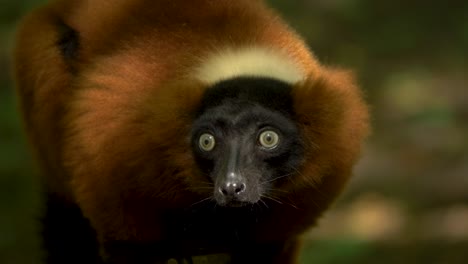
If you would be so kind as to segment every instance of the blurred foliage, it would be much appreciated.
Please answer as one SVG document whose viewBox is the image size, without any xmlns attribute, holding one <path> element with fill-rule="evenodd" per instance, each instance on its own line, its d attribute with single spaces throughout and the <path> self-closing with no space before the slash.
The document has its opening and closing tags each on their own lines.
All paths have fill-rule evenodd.
<svg viewBox="0 0 468 264">
<path fill-rule="evenodd" d="M 318 227 L 306 236 L 307 243 L 302 258 L 303 263 L 463 263 L 468 259 L 468 124 L 468 1 L 459 0 L 443 1 L 404 0 L 386 1 L 358 0 L 299 0 L 295 1 L 269 0 L 272 4 L 306 40 L 319 59 L 325 63 L 355 70 L 359 81 L 365 91 L 372 110 L 374 131 L 366 146 L 366 150 L 347 191 L 321 221 Z M 22 131 L 11 79 L 9 59 L 16 23 L 20 17 L 34 6 L 46 1 L 34 0 L 0 0 L 0 263 L 39 263 L 37 217 L 40 212 L 40 190 L 37 174 Z"/>
</svg>

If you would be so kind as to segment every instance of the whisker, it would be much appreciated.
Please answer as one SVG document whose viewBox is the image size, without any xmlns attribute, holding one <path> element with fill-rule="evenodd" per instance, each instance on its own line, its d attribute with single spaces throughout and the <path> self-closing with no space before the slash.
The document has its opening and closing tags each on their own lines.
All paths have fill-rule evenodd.
<svg viewBox="0 0 468 264">
<path fill-rule="evenodd" d="M 307 177 L 299 170 L 295 167 L 291 166 L 287 166 L 292 169 L 300 176 L 306 179 Z"/>
<path fill-rule="evenodd" d="M 285 201 L 280 199 L 279 197 L 274 196 L 270 194 L 270 195 L 266 196 L 268 195 L 263 195 L 263 197 L 264 197 L 271 200 L 283 205 L 288 205 L 298 210 L 302 210 L 300 208 L 293 203 L 291 202 L 293 201 L 287 202 Z"/>
<path fill-rule="evenodd" d="M 281 202 L 281 201 L 274 198 L 270 196 L 266 195 L 263 195 L 261 196 L 267 199 L 269 199 L 280 204 L 283 204 L 283 202 Z"/>
<path fill-rule="evenodd" d="M 214 197 L 211 196 L 206 198 L 205 198 L 197 202 L 193 203 L 190 207 L 192 207 L 196 205 L 212 199 Z"/>
<path fill-rule="evenodd" d="M 294 172 L 301 176 L 304 177 L 304 176 L 296 167 L 292 166 L 289 165 L 288 167 L 293 170 L 296 171 Z"/>
<path fill-rule="evenodd" d="M 261 198 L 259 201 L 260 202 L 268 209 L 269 208 L 265 201 L 264 202 Z M 259 203 L 259 205 L 261 209 L 261 205 Z"/>
<path fill-rule="evenodd" d="M 201 186 L 203 187 L 196 187 L 186 188 L 186 190 L 211 190 L 214 188 L 212 187 L 205 187 Z"/>
<path fill-rule="evenodd" d="M 208 182 L 199 182 L 198 185 L 207 186 L 214 186 L 214 183 Z"/>
<path fill-rule="evenodd" d="M 315 186 L 313 186 L 317 193 L 323 198 L 327 199 L 329 197 L 324 192 Z M 300 176 L 305 177 L 297 168 L 290 166 L 290 168 L 291 168 L 297 172 Z"/>
<path fill-rule="evenodd" d="M 287 173 L 289 174 L 285 174 L 274 178 L 263 182 L 261 184 L 269 183 L 285 177 L 287 177 L 293 174 L 294 173 Z"/>
<path fill-rule="evenodd" d="M 265 190 L 266 190 L 273 193 L 282 193 L 279 195 L 284 194 L 288 194 L 291 192 L 289 191 L 283 190 L 275 188 L 265 188 Z"/>
</svg>

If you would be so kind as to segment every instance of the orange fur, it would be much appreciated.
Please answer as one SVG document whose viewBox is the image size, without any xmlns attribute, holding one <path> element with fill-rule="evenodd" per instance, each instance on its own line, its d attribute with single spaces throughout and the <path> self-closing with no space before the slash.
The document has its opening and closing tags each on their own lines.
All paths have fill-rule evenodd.
<svg viewBox="0 0 468 264">
<path fill-rule="evenodd" d="M 285 56 L 307 76 L 293 88 L 294 108 L 297 114 L 297 121 L 306 142 L 306 161 L 300 169 L 300 176 L 283 188 L 289 193 L 287 199 L 294 207 L 271 207 L 273 221 L 267 222 L 258 230 L 257 239 L 262 240 L 276 240 L 299 235 L 312 225 L 338 194 L 351 174 L 352 166 L 358 157 L 361 143 L 368 130 L 367 110 L 360 93 L 348 73 L 320 65 L 297 35 L 273 12 L 260 1 L 164 0 L 157 1 L 127 0 L 117 1 L 57 0 L 31 13 L 20 27 L 15 55 L 16 78 L 27 130 L 43 169 L 48 190 L 58 194 L 70 202 L 77 203 L 96 230 L 100 239 L 151 241 L 161 239 L 160 213 L 163 209 L 189 206 L 205 195 L 197 188 L 203 181 L 194 164 L 188 140 L 192 115 L 207 85 L 193 77 L 191 72 L 211 54 L 230 48 L 258 46 L 267 48 Z M 73 66 L 77 74 L 64 62 L 55 46 L 58 36 L 56 24 L 60 21 L 80 32 L 81 43 L 79 57 Z M 285 232 L 270 232 L 280 229 Z"/>
</svg>

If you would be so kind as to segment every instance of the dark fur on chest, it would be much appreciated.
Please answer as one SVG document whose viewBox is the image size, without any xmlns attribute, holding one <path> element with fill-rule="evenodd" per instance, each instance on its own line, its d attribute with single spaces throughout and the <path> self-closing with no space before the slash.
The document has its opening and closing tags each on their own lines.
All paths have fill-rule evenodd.
<svg viewBox="0 0 468 264">
<path fill-rule="evenodd" d="M 199 258 L 204 259 L 210 259 L 220 264 L 225 263 L 236 263 L 232 257 L 239 252 L 246 252 L 246 248 L 256 244 L 254 236 L 256 227 L 263 217 L 267 217 L 267 209 L 256 206 L 237 208 L 225 208 L 217 206 L 213 203 L 209 203 L 187 209 L 169 210 L 165 212 L 164 223 L 164 240 L 150 243 L 123 242 L 109 241 L 103 248 L 111 258 L 104 260 L 100 257 L 100 253 L 95 232 L 76 205 L 65 203 L 53 195 L 48 195 L 46 213 L 43 219 L 44 248 L 47 252 L 46 263 L 50 264 L 61 263 L 129 263 L 144 264 L 165 263 L 169 259 L 184 261 L 178 263 L 198 263 L 191 260 Z"/>
</svg>

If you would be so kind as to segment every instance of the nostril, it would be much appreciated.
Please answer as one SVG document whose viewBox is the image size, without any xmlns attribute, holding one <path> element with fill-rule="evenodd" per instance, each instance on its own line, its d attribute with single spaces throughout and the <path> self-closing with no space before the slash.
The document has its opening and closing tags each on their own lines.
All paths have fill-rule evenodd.
<svg viewBox="0 0 468 264">
<path fill-rule="evenodd" d="M 235 194 L 239 194 L 244 191 L 246 186 L 244 185 L 246 184 L 242 183 L 238 185 L 235 189 Z"/>
<path fill-rule="evenodd" d="M 226 184 L 218 189 L 219 193 L 220 193 L 225 196 L 234 196 L 239 195 L 246 190 L 246 185 L 243 183 L 234 183 L 230 182 Z"/>
<path fill-rule="evenodd" d="M 228 192 L 227 189 L 223 188 L 219 188 L 219 192 L 226 196 L 227 194 L 228 196 Z"/>
</svg>

